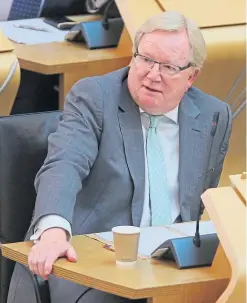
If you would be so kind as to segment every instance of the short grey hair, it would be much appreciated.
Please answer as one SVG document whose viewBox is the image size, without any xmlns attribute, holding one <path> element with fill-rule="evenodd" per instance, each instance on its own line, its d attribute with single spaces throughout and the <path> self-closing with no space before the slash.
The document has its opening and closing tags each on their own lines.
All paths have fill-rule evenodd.
<svg viewBox="0 0 247 303">
<path fill-rule="evenodd" d="M 136 33 L 134 41 L 133 51 L 136 52 L 138 49 L 139 44 L 144 34 L 149 33 L 156 31 L 179 31 L 185 29 L 188 35 L 189 42 L 191 49 L 191 55 L 190 60 L 193 65 L 198 68 L 202 68 L 204 62 L 206 58 L 206 44 L 203 36 L 201 31 L 195 23 L 195 22 L 178 12 L 174 11 L 166 11 L 154 16 L 149 19 L 140 27 Z"/>
</svg>

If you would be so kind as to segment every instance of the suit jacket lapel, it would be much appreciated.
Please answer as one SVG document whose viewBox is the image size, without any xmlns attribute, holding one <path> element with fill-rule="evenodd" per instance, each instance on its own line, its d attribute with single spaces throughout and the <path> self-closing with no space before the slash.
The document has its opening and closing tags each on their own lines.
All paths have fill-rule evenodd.
<svg viewBox="0 0 247 303">
<path fill-rule="evenodd" d="M 127 79 L 123 83 L 120 94 L 119 109 L 119 119 L 120 129 L 122 134 L 127 164 L 132 178 L 133 184 L 132 214 L 132 220 L 134 225 L 139 226 L 140 224 L 143 208 L 144 198 L 145 176 L 145 169 L 144 146 L 143 135 L 139 108 L 133 100 L 129 92 L 127 85 Z"/>
<path fill-rule="evenodd" d="M 210 123 L 201 116 L 198 108 L 194 103 L 192 98 L 186 92 L 181 102 L 179 108 L 179 158 L 179 191 L 181 215 L 184 221 L 191 220 L 191 206 L 194 202 L 193 198 L 198 181 L 200 177 L 205 171 L 207 167 L 207 159 L 204 159 L 207 141 L 205 138 Z"/>
</svg>

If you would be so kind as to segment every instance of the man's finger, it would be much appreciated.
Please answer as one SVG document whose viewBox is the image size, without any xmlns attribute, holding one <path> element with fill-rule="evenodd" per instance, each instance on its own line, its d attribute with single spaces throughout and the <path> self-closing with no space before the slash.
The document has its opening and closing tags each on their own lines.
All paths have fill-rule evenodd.
<svg viewBox="0 0 247 303">
<path fill-rule="evenodd" d="M 33 258 L 33 252 L 31 251 L 28 255 L 28 266 L 30 271 L 33 272 L 32 260 Z"/>
<path fill-rule="evenodd" d="M 38 272 L 37 274 L 42 277 L 44 276 L 44 266 L 47 256 L 43 254 L 40 254 L 40 255 L 37 261 L 37 266 Z"/>
<path fill-rule="evenodd" d="M 30 258 L 31 265 L 32 269 L 32 271 L 34 274 L 38 274 L 38 263 L 37 263 L 40 253 L 38 250 L 34 250 L 36 251 L 33 251 L 32 258 Z"/>
<path fill-rule="evenodd" d="M 71 262 L 77 262 L 77 255 L 75 250 L 72 245 L 69 245 L 68 251 L 67 249 L 65 256 L 66 254 L 67 259 Z"/>
<path fill-rule="evenodd" d="M 52 253 L 54 254 L 49 254 L 46 259 L 44 266 L 44 273 L 43 271 L 44 276 L 47 276 L 51 274 L 53 265 L 54 263 L 58 258 L 57 254 L 56 254 Z"/>
</svg>

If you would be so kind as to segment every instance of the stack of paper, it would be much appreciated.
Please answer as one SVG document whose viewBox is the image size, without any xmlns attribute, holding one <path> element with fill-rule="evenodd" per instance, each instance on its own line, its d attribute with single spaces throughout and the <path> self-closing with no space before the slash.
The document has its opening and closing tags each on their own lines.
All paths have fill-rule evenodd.
<svg viewBox="0 0 247 303">
<path fill-rule="evenodd" d="M 0 28 L 9 39 L 15 42 L 25 44 L 39 44 L 44 43 L 59 42 L 63 41 L 68 31 L 58 29 L 46 23 L 40 18 L 30 19 L 19 20 L 0 22 Z"/>
<path fill-rule="evenodd" d="M 147 227 L 141 228 L 139 247 L 138 253 L 142 256 L 150 257 L 152 252 L 164 242 L 169 239 L 189 236 L 193 236 L 195 234 L 196 224 L 195 222 L 187 222 L 185 223 L 174 224 L 164 227 Z M 213 223 L 210 221 L 200 221 L 200 234 L 202 235 L 207 234 L 216 233 Z M 109 242 L 113 244 L 113 234 L 110 230 L 110 232 L 96 233 L 97 237 L 103 241 Z"/>
</svg>

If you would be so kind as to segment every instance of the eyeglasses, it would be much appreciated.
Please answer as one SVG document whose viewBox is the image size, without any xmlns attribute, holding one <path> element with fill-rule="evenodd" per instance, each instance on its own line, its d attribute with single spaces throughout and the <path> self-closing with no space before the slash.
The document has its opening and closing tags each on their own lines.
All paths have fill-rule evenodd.
<svg viewBox="0 0 247 303">
<path fill-rule="evenodd" d="M 135 52 L 134 56 L 136 63 L 140 65 L 143 68 L 149 71 L 152 69 L 155 64 L 159 64 L 159 69 L 161 74 L 165 75 L 169 75 L 172 76 L 177 74 L 183 70 L 188 69 L 192 64 L 191 62 L 186 65 L 182 67 L 176 65 L 163 63 L 157 61 L 145 56 L 141 55 L 137 52 Z"/>
</svg>

